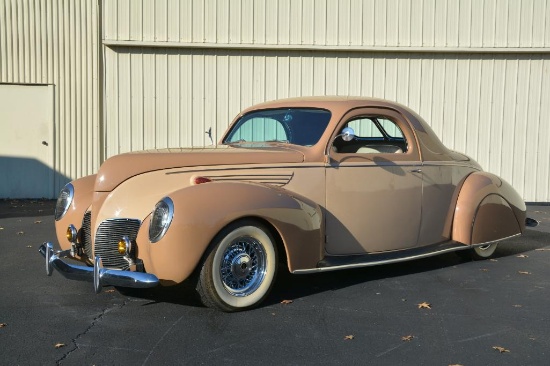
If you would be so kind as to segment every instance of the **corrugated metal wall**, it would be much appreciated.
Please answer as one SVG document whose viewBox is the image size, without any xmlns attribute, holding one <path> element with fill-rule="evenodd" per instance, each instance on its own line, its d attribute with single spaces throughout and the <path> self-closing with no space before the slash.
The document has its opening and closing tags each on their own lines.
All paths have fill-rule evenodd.
<svg viewBox="0 0 550 366">
<path fill-rule="evenodd" d="M 108 156 L 121 152 L 155 147 L 209 144 L 205 131 L 211 126 L 218 139 L 231 119 L 243 108 L 265 100 L 304 95 L 358 95 L 379 97 L 401 102 L 419 112 L 431 125 L 447 146 L 473 156 L 487 170 L 503 176 L 529 201 L 550 201 L 550 127 L 550 4 L 543 0 L 522 1 L 512 0 L 416 0 L 410 1 L 374 0 L 184 1 L 119 1 L 105 1 L 106 87 L 106 152 Z"/>
<path fill-rule="evenodd" d="M 149 0 L 134 1 L 130 0 L 105 1 L 105 38 L 109 40 L 125 40 L 167 42 L 292 45 L 360 45 L 402 47 L 550 47 L 550 7 L 546 0 L 306 0 L 205 0 L 201 1 Z"/>
<path fill-rule="evenodd" d="M 98 1 L 90 0 L 0 0 L 0 83 L 33 84 L 54 84 L 55 158 L 54 169 L 61 174 L 56 174 L 55 191 L 59 191 L 68 179 L 63 177 L 75 178 L 94 173 L 98 169 L 100 161 L 100 138 L 99 134 L 100 98 L 99 45 L 100 41 Z"/>
<path fill-rule="evenodd" d="M 157 147 L 209 144 L 205 131 L 211 126 L 217 138 L 240 109 L 262 101 L 291 96 L 329 94 L 374 96 L 395 100 L 413 108 L 426 118 L 447 145 L 473 156 L 488 170 L 504 176 L 530 201 L 550 201 L 550 126 L 550 4 L 545 0 L 215 0 L 195 1 L 161 0 L 0 0 L 0 83 L 47 84 L 55 85 L 55 170 L 72 179 L 95 172 L 103 158 L 126 151 Z M 58 178 L 56 190 L 65 182 Z"/>
</svg>

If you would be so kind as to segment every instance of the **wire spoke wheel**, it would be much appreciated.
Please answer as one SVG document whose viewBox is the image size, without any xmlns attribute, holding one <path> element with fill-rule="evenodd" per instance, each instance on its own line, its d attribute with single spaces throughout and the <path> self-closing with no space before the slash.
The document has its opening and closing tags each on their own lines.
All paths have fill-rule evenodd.
<svg viewBox="0 0 550 366">
<path fill-rule="evenodd" d="M 266 254 L 261 243 L 252 237 L 241 237 L 234 241 L 225 251 L 222 262 L 220 266 L 220 273 L 221 279 L 226 290 L 233 295 L 238 296 L 247 296 L 257 290 L 264 278 L 266 273 Z"/>
<path fill-rule="evenodd" d="M 258 305 L 267 295 L 273 284 L 276 273 L 278 256 L 274 238 L 265 226 L 252 220 L 241 220 L 230 225 L 221 231 L 212 242 L 201 268 L 197 289 L 203 303 L 207 306 L 229 312 L 247 309 Z"/>
</svg>

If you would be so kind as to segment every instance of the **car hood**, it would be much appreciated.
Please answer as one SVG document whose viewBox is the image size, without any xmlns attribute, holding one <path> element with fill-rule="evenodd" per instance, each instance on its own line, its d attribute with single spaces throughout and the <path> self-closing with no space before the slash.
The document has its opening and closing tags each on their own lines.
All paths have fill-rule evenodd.
<svg viewBox="0 0 550 366">
<path fill-rule="evenodd" d="M 239 148 L 227 146 L 219 146 L 204 148 L 150 150 L 121 154 L 108 159 L 102 165 L 96 177 L 95 186 L 95 192 L 109 192 L 125 180 L 140 174 L 165 169 L 202 166 L 266 164 L 283 163 L 299 163 L 304 161 L 304 155 L 300 151 L 294 150 L 288 146 L 276 146 L 257 148 Z"/>
</svg>

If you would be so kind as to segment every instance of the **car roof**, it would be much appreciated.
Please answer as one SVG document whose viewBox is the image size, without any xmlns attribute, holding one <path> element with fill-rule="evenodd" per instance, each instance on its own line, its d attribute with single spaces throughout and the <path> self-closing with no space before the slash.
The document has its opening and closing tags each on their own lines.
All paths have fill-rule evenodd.
<svg viewBox="0 0 550 366">
<path fill-rule="evenodd" d="M 348 109 L 364 106 L 382 106 L 396 108 L 396 109 L 407 108 L 395 102 L 382 99 L 368 97 L 350 96 L 311 96 L 309 97 L 300 97 L 280 99 L 261 103 L 246 109 L 242 112 L 243 114 L 251 110 L 290 107 L 309 107 L 329 109 L 330 110 L 343 108 Z"/>
<path fill-rule="evenodd" d="M 329 110 L 335 115 L 342 116 L 351 109 L 365 107 L 373 107 L 393 109 L 402 115 L 414 132 L 423 156 L 423 160 L 447 160 L 454 153 L 446 148 L 427 122 L 413 110 L 399 103 L 383 99 L 369 97 L 353 96 L 309 96 L 305 97 L 300 97 L 280 99 L 257 104 L 243 110 L 234 121 L 244 114 L 254 110 L 282 108 L 317 108 Z"/>
</svg>

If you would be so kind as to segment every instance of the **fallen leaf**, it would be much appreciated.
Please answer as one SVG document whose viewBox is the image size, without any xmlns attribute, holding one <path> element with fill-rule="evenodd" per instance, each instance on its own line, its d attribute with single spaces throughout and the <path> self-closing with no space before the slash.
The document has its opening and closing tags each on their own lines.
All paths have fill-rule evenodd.
<svg viewBox="0 0 550 366">
<path fill-rule="evenodd" d="M 17 231 L 17 235 L 22 235 L 25 233 L 23 231 L 19 231 L 18 233 Z"/>
<path fill-rule="evenodd" d="M 479 269 L 483 272 L 487 272 L 490 270 L 486 269 Z"/>
<path fill-rule="evenodd" d="M 509 350 L 503 347 L 497 346 L 493 346 L 492 348 L 500 352 L 501 353 L 505 353 L 510 352 Z"/>
<path fill-rule="evenodd" d="M 283 300 L 282 299 L 281 304 L 288 305 L 286 304 L 290 304 L 294 301 L 292 300 Z"/>
<path fill-rule="evenodd" d="M 410 341 L 415 337 L 412 335 L 409 335 L 401 337 L 401 340 L 404 341 Z"/>
<path fill-rule="evenodd" d="M 516 304 L 514 305 L 512 306 L 516 308 L 521 308 L 522 306 L 523 305 Z"/>
<path fill-rule="evenodd" d="M 108 293 L 112 293 L 116 291 L 113 289 L 108 289 L 110 290 L 106 290 L 103 292 Z"/>
<path fill-rule="evenodd" d="M 38 220 L 33 223 L 35 224 L 39 224 L 43 222 L 40 220 Z"/>
<path fill-rule="evenodd" d="M 275 313 L 271 313 L 272 316 L 275 316 L 277 314 Z"/>
<path fill-rule="evenodd" d="M 7 323 L 0 323 L 0 328 L 6 327 L 7 325 Z"/>
<path fill-rule="evenodd" d="M 426 302 L 422 302 L 424 303 L 416 304 L 418 305 L 418 309 L 426 308 L 427 309 L 431 309 L 431 304 Z"/>
<path fill-rule="evenodd" d="M 530 275 L 531 273 L 527 271 L 518 271 L 519 274 L 526 275 Z"/>
<path fill-rule="evenodd" d="M 353 340 L 355 338 L 354 335 L 348 335 L 344 337 L 344 340 Z"/>
<path fill-rule="evenodd" d="M 519 254 L 521 255 L 518 255 L 515 257 L 520 258 L 528 258 L 528 256 L 523 254 Z"/>
<path fill-rule="evenodd" d="M 57 343 L 56 345 L 55 343 L 55 348 L 58 349 L 66 346 L 66 344 L 62 343 Z"/>
</svg>

